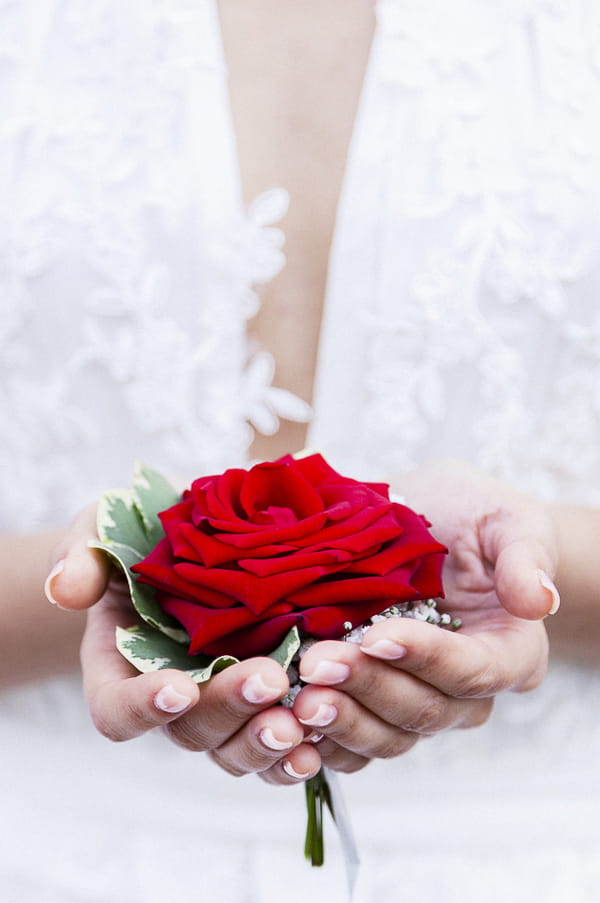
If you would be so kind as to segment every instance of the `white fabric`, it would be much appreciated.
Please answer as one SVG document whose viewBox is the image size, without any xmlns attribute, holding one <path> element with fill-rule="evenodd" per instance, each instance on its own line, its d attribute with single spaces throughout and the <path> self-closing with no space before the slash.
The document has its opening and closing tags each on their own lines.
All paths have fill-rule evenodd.
<svg viewBox="0 0 600 903">
<path fill-rule="evenodd" d="M 600 9 L 594 0 L 379 1 L 377 30 L 338 213 L 309 441 L 350 474 L 381 479 L 439 453 L 460 455 L 545 498 L 600 503 L 600 310 L 598 306 Z M 243 212 L 218 21 L 212 0 L 22 0 L 0 2 L 0 363 L 1 375 L 0 478 L 3 524 L 10 530 L 60 522 L 102 487 L 127 484 L 134 457 L 172 474 L 188 475 L 241 462 L 251 436 L 247 419 L 272 431 L 278 415 L 305 417 L 304 404 L 272 387 L 269 355 L 247 350 L 245 326 L 258 301 L 253 288 L 284 265 L 278 228 L 288 197 L 278 186 Z M 338 898 L 344 877 L 333 829 L 327 867 L 313 872 L 301 861 L 302 790 L 275 790 L 251 778 L 235 782 L 201 757 L 172 748 L 158 735 L 114 747 L 94 733 L 74 681 L 57 681 L 0 697 L 1 897 L 9 903 L 151 903 L 196 895 L 230 903 Z M 400 760 L 375 764 L 343 781 L 364 861 L 357 901 L 517 901 L 596 901 L 600 895 L 598 671 L 556 665 L 540 692 L 500 699 L 488 726 L 425 741 Z"/>
</svg>

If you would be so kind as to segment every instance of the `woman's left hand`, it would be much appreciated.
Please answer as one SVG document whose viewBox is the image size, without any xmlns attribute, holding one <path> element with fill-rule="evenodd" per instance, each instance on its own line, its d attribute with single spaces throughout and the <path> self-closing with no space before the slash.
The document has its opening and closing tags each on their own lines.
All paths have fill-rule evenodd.
<svg viewBox="0 0 600 903">
<path fill-rule="evenodd" d="M 315 739 L 323 763 L 337 770 L 354 771 L 364 766 L 371 758 L 396 756 L 409 750 L 420 737 L 451 728 L 479 726 L 489 718 L 495 694 L 507 690 L 525 691 L 537 687 L 545 675 L 548 653 L 547 635 L 541 619 L 557 607 L 558 595 L 552 581 L 558 557 L 555 527 L 544 505 L 462 464 L 446 461 L 411 474 L 398 487 L 412 508 L 428 513 L 434 535 L 450 549 L 443 574 L 446 596 L 441 608 L 463 622 L 457 633 L 415 619 L 391 618 L 370 627 L 361 644 L 329 641 L 312 645 L 301 661 L 301 677 L 308 685 L 297 695 L 293 712 Z M 277 775 L 268 771 L 262 777 L 277 781 Z"/>
</svg>

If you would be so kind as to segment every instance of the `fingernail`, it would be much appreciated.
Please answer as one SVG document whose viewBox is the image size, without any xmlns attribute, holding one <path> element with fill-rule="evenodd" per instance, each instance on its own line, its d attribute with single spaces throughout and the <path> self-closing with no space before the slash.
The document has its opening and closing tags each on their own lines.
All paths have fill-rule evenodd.
<svg viewBox="0 0 600 903">
<path fill-rule="evenodd" d="M 350 676 L 350 667 L 343 663 L 334 662 L 325 660 L 320 662 L 313 671 L 308 674 L 302 673 L 301 676 L 305 682 L 331 685 L 343 682 Z"/>
<path fill-rule="evenodd" d="M 361 651 L 368 655 L 387 660 L 396 660 L 405 656 L 408 649 L 404 646 L 388 639 L 381 639 L 367 646 L 360 645 Z"/>
<path fill-rule="evenodd" d="M 299 718 L 298 719 L 302 724 L 317 727 L 324 727 L 332 723 L 338 715 L 338 710 L 334 705 L 322 703 L 319 706 L 315 714 L 310 718 L 305 719 Z"/>
<path fill-rule="evenodd" d="M 172 714 L 181 712 L 189 706 L 192 701 L 191 697 L 179 693 L 170 685 L 165 685 L 154 697 L 154 704 L 160 711 Z"/>
<path fill-rule="evenodd" d="M 553 615 L 559 610 L 560 604 L 560 597 L 557 588 L 545 571 L 538 569 L 537 572 L 539 580 L 543 588 L 550 594 L 551 600 L 551 606 L 548 612 L 548 615 Z"/>
<path fill-rule="evenodd" d="M 48 575 L 44 584 L 44 592 L 49 602 L 54 605 L 57 605 L 57 601 L 54 597 L 52 591 L 52 584 L 55 578 L 61 574 L 64 569 L 64 559 L 60 559 L 54 566 Z"/>
<path fill-rule="evenodd" d="M 241 692 L 244 699 L 248 702 L 254 704 L 258 704 L 273 701 L 281 697 L 282 693 L 279 689 L 268 686 L 263 680 L 260 674 L 253 674 L 242 684 Z"/>
<path fill-rule="evenodd" d="M 275 736 L 271 728 L 265 727 L 259 732 L 259 738 L 265 747 L 271 750 L 280 751 L 289 749 L 294 745 L 293 742 L 280 740 Z"/>
<path fill-rule="evenodd" d="M 314 731 L 304 738 L 305 742 L 309 742 L 315 744 L 319 742 L 323 739 L 324 735 L 320 733 Z"/>
<path fill-rule="evenodd" d="M 310 776 L 311 772 L 302 773 L 296 772 L 291 763 L 287 760 L 283 762 L 283 768 L 286 773 L 293 778 L 300 780 L 306 780 Z"/>
</svg>

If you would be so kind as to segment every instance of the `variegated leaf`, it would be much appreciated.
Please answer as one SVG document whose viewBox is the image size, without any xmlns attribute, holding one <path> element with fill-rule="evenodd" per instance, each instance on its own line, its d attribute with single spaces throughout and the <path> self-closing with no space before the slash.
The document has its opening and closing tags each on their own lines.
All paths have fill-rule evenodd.
<svg viewBox="0 0 600 903">
<path fill-rule="evenodd" d="M 148 672 L 166 668 L 174 668 L 189 674 L 196 683 L 206 682 L 212 675 L 239 661 L 236 657 L 224 655 L 214 658 L 203 655 L 189 656 L 186 647 L 144 624 L 126 629 L 116 627 L 116 639 L 117 647 L 123 656 L 140 672 Z"/>
<path fill-rule="evenodd" d="M 279 663 L 284 670 L 287 670 L 300 646 L 301 642 L 297 627 L 292 627 L 278 647 L 267 656 L 272 658 Z"/>
<path fill-rule="evenodd" d="M 156 599 L 154 589 L 135 580 L 130 570 L 131 566 L 139 562 L 144 556 L 130 546 L 114 542 L 108 544 L 92 541 L 89 545 L 102 551 L 108 555 L 115 564 L 121 568 L 127 580 L 132 601 L 135 609 L 142 619 L 149 625 L 179 643 L 189 644 L 190 640 L 188 634 L 175 619 L 163 612 Z"/>
<path fill-rule="evenodd" d="M 136 550 L 142 559 L 154 547 L 149 543 L 146 530 L 133 493 L 131 489 L 116 489 L 103 494 L 99 500 L 97 512 L 97 529 L 100 540 L 105 544 L 118 543 L 127 545 Z"/>
<path fill-rule="evenodd" d="M 136 462 L 132 490 L 134 501 L 143 523 L 150 549 L 154 548 L 164 535 L 158 514 L 180 501 L 180 495 L 163 476 Z"/>
<path fill-rule="evenodd" d="M 206 681 L 214 674 L 239 661 L 235 656 L 225 655 L 213 657 L 200 654 L 196 655 L 188 655 L 186 646 L 155 630 L 144 623 L 127 629 L 116 627 L 117 647 L 123 656 L 139 671 L 145 672 L 168 668 L 174 668 L 187 672 L 198 684 Z M 288 633 L 282 642 L 269 656 L 278 662 L 286 670 L 300 645 L 297 628 L 293 627 Z"/>
</svg>

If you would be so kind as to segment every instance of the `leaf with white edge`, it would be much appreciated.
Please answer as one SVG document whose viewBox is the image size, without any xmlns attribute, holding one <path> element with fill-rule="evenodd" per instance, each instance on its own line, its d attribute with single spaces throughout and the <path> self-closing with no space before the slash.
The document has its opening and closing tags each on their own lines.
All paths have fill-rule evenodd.
<svg viewBox="0 0 600 903">
<path fill-rule="evenodd" d="M 181 496 L 167 480 L 158 473 L 137 462 L 135 467 L 132 490 L 135 505 L 141 517 L 149 544 L 153 549 L 165 534 L 157 514 L 177 504 L 181 500 Z"/>
<path fill-rule="evenodd" d="M 174 668 L 189 674 L 196 683 L 206 682 L 214 674 L 239 661 L 235 656 L 223 655 L 213 658 L 204 654 L 188 655 L 186 646 L 159 632 L 145 623 L 125 629 L 120 627 L 116 627 L 116 645 L 121 654 L 140 672 L 148 672 L 168 668 Z M 300 640 L 297 628 L 293 627 L 281 643 L 269 656 L 275 660 L 286 670 L 300 645 Z"/>
<path fill-rule="evenodd" d="M 185 672 L 197 683 L 205 682 L 214 674 L 240 661 L 233 656 L 223 655 L 213 658 L 201 654 L 192 656 L 188 655 L 185 647 L 144 624 L 125 629 L 120 627 L 116 627 L 116 644 L 119 651 L 138 671 L 147 672 L 168 668 L 174 668 Z"/>
<path fill-rule="evenodd" d="M 294 625 L 286 635 L 280 645 L 272 652 L 268 656 L 278 662 L 284 670 L 287 670 L 300 646 L 301 642 L 298 630 Z"/>
<path fill-rule="evenodd" d="M 149 542 L 142 518 L 136 504 L 132 489 L 116 489 L 104 493 L 100 498 L 97 511 L 97 530 L 100 540 L 106 544 L 116 543 L 125 544 L 139 552 L 141 558 L 150 552 L 153 547 Z"/>
<path fill-rule="evenodd" d="M 141 560 L 144 556 L 130 546 L 113 542 L 106 544 L 100 542 L 90 541 L 89 546 L 100 550 L 109 556 L 114 563 L 121 568 L 127 581 L 133 606 L 142 619 L 149 625 L 179 643 L 189 644 L 190 639 L 187 633 L 175 619 L 165 613 L 157 602 L 154 589 L 135 580 L 130 568 Z"/>
</svg>

